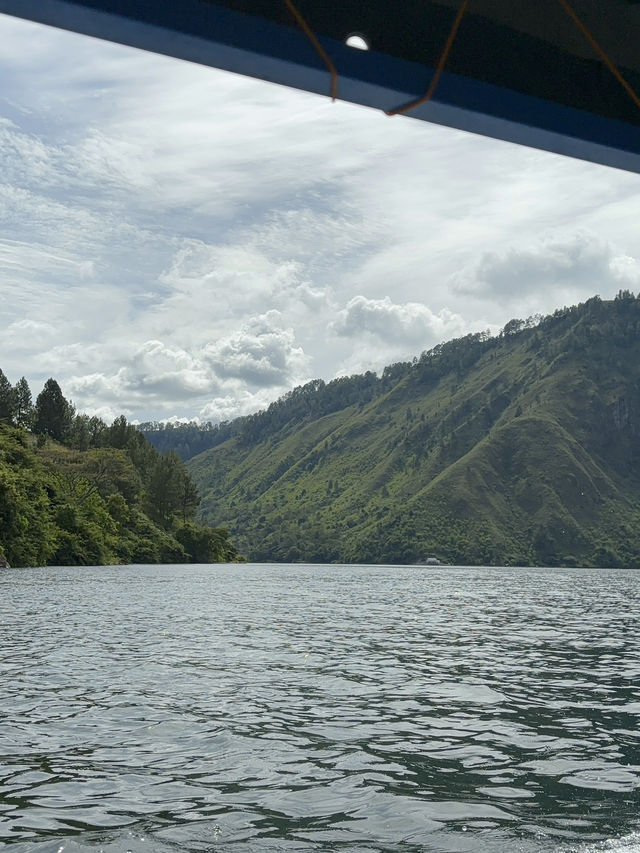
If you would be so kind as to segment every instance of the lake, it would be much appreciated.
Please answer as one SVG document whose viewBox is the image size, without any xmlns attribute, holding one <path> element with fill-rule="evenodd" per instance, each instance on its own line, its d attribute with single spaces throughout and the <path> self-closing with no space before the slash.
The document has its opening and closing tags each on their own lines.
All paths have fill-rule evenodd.
<svg viewBox="0 0 640 853">
<path fill-rule="evenodd" d="M 318 851 L 410 853 L 640 851 L 640 573 L 600 570 L 261 565 L 15 569 L 0 573 L 0 847 L 23 853 L 227 851 L 231 853 Z"/>
</svg>

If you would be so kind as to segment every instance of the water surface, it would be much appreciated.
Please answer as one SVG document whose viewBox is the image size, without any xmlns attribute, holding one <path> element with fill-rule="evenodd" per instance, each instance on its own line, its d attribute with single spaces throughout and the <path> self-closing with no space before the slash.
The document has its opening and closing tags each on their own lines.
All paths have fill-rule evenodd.
<svg viewBox="0 0 640 853">
<path fill-rule="evenodd" d="M 640 850 L 640 574 L 625 571 L 255 565 L 235 566 L 154 566 L 11 570 L 0 573 L 0 841 L 11 853 L 163 851 L 312 851 L 438 853 Z"/>
</svg>

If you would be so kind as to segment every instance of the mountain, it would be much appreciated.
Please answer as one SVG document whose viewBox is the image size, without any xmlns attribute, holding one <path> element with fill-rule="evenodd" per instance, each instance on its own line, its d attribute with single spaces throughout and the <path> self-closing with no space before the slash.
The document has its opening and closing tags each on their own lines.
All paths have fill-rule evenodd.
<svg viewBox="0 0 640 853">
<path fill-rule="evenodd" d="M 200 520 L 225 524 L 241 551 L 253 560 L 375 562 L 413 563 L 432 556 L 451 564 L 637 566 L 640 559 L 640 301 L 625 290 L 613 302 L 594 297 L 582 305 L 561 309 L 544 319 L 510 321 L 496 338 L 480 333 L 441 344 L 410 363 L 391 366 L 379 378 L 372 374 L 303 385 L 264 411 L 227 426 L 216 446 L 190 459 L 186 465 L 201 494 Z"/>
</svg>

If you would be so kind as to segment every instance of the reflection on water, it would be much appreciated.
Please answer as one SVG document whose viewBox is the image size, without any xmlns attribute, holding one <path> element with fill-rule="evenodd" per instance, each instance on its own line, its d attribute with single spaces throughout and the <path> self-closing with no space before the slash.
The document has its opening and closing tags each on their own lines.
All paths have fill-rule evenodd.
<svg viewBox="0 0 640 853">
<path fill-rule="evenodd" d="M 19 851 L 270 851 L 442 851 L 640 851 L 640 577 L 636 572 L 321 566 L 134 567 L 15 570 L 0 573 L 0 845 Z"/>
</svg>

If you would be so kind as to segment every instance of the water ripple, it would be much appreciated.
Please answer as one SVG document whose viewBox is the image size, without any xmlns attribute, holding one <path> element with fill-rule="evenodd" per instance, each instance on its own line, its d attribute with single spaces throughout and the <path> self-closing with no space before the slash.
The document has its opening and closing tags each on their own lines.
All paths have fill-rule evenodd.
<svg viewBox="0 0 640 853">
<path fill-rule="evenodd" d="M 638 576 L 635 572 L 284 566 L 138 567 L 14 570 L 0 573 L 0 843 L 16 853 L 162 851 L 371 851 L 463 853 L 470 851 L 566 851 L 640 851 L 640 649 Z"/>
</svg>

